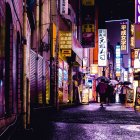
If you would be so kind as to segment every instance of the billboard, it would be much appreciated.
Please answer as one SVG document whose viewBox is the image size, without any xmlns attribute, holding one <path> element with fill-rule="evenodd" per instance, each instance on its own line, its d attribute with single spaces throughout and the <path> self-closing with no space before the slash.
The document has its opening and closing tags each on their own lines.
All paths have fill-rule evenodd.
<svg viewBox="0 0 140 140">
<path fill-rule="evenodd" d="M 105 29 L 98 29 L 98 66 L 107 66 L 107 30 Z"/>
</svg>

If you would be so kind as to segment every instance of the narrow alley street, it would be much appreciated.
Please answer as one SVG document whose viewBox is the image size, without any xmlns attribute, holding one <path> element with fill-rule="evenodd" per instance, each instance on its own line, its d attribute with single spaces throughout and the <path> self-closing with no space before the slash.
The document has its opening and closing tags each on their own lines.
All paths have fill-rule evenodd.
<svg viewBox="0 0 140 140">
<path fill-rule="evenodd" d="M 36 113 L 33 124 L 33 128 L 31 132 L 23 134 L 18 131 L 17 130 L 10 139 L 13 140 L 25 139 L 44 140 L 139 140 L 140 138 L 140 113 L 136 112 L 135 112 L 133 108 L 126 108 L 126 107 L 119 104 L 104 105 L 104 106 L 105 107 L 101 108 L 99 103 L 91 103 L 88 105 L 82 105 L 75 107 L 64 109 L 58 112 L 46 112 L 45 109 L 35 111 Z"/>
</svg>

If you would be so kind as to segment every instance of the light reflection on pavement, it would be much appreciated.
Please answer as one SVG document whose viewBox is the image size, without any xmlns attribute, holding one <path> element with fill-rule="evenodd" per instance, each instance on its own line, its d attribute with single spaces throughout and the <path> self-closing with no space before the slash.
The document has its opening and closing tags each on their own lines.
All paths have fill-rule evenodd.
<svg viewBox="0 0 140 140">
<path fill-rule="evenodd" d="M 101 109 L 99 103 L 92 104 L 79 106 L 80 107 L 65 109 L 67 110 L 63 110 L 58 114 L 57 114 L 56 118 L 54 117 L 53 125 L 55 129 L 53 133 L 53 140 L 57 139 L 64 140 L 140 140 L 140 114 L 135 112 L 133 108 L 129 108 L 124 106 L 125 105 L 116 104 L 104 105 L 104 108 Z"/>
<path fill-rule="evenodd" d="M 140 131 L 140 125 L 124 125 L 119 127 L 121 128 L 132 131 Z"/>
</svg>

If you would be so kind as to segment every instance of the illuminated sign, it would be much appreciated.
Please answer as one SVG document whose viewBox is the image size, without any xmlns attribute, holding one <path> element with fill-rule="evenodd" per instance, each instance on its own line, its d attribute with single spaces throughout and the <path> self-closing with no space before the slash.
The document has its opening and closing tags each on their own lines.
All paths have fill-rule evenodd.
<svg viewBox="0 0 140 140">
<path fill-rule="evenodd" d="M 121 54 L 120 56 L 121 52 L 120 49 L 120 45 L 117 45 L 116 48 L 116 76 L 120 76 L 120 73 L 121 69 L 120 71 L 121 65 L 121 63 L 120 65 L 121 61 L 120 58 Z"/>
<path fill-rule="evenodd" d="M 135 37 L 134 35 L 135 39 L 135 48 L 140 48 L 140 24 L 135 24 Z"/>
<path fill-rule="evenodd" d="M 83 67 L 88 67 L 88 58 L 83 58 Z"/>
<path fill-rule="evenodd" d="M 128 81 L 128 71 L 124 71 L 124 81 Z"/>
<path fill-rule="evenodd" d="M 131 67 L 134 67 L 134 49 L 131 49 Z"/>
<path fill-rule="evenodd" d="M 127 46 L 127 38 L 126 34 L 127 26 L 126 24 L 121 24 L 121 50 L 126 50 Z"/>
<path fill-rule="evenodd" d="M 52 56 L 55 57 L 55 53 L 56 41 L 56 26 L 53 22 L 52 27 Z"/>
<path fill-rule="evenodd" d="M 62 52 L 62 56 L 68 57 L 72 56 L 71 55 L 72 50 L 70 49 L 63 49 Z"/>
<path fill-rule="evenodd" d="M 98 66 L 107 66 L 107 30 L 105 29 L 98 29 L 98 41 L 99 39 L 98 44 Z"/>
<path fill-rule="evenodd" d="M 60 31 L 60 40 L 59 41 L 60 49 L 72 49 L 72 33 L 67 31 Z"/>
<path fill-rule="evenodd" d="M 140 23 L 140 0 L 135 0 L 135 23 Z"/>
<path fill-rule="evenodd" d="M 60 13 L 61 15 L 68 14 L 68 0 L 60 0 Z"/>
<path fill-rule="evenodd" d="M 96 64 L 91 64 L 90 69 L 90 74 L 98 74 L 98 65 Z"/>
<path fill-rule="evenodd" d="M 82 0 L 82 5 L 89 6 L 93 6 L 95 2 L 94 0 Z"/>
<path fill-rule="evenodd" d="M 135 46 L 135 40 L 134 35 L 135 27 L 132 23 L 131 25 L 131 31 L 130 44 L 131 48 L 134 48 Z"/>
<path fill-rule="evenodd" d="M 140 68 L 140 49 L 134 49 L 134 68 Z"/>
</svg>

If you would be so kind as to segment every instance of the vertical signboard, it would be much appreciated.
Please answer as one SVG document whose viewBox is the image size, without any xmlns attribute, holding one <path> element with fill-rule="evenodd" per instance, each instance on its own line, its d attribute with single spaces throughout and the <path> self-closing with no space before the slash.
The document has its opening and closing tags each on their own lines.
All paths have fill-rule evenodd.
<svg viewBox="0 0 140 140">
<path fill-rule="evenodd" d="M 98 66 L 107 66 L 107 30 L 105 29 L 98 29 L 98 44 L 99 42 L 98 47 Z"/>
<path fill-rule="evenodd" d="M 135 0 L 135 23 L 140 23 L 140 0 Z"/>
<path fill-rule="evenodd" d="M 128 43 L 129 45 L 128 38 L 129 32 L 128 31 L 129 27 L 129 23 L 127 19 L 126 21 L 122 21 L 120 24 L 121 35 L 120 36 L 121 38 L 120 39 L 121 53 L 123 54 L 127 54 L 128 52 Z"/>
<path fill-rule="evenodd" d="M 134 68 L 140 68 L 140 49 L 134 49 Z"/>
<path fill-rule="evenodd" d="M 117 45 L 116 48 L 116 76 L 120 76 L 121 71 L 120 68 L 121 66 L 120 61 L 121 63 L 120 56 L 121 56 L 120 53 L 121 55 L 120 49 L 120 45 Z"/>
<path fill-rule="evenodd" d="M 82 0 L 82 11 L 85 11 L 83 12 L 82 13 L 82 46 L 85 48 L 89 48 L 94 47 L 94 42 L 95 32 L 94 17 L 94 2 L 96 1 L 92 0 Z"/>
<path fill-rule="evenodd" d="M 131 67 L 134 67 L 134 58 L 135 60 L 134 55 L 134 49 L 131 49 Z"/>
<path fill-rule="evenodd" d="M 52 57 L 55 57 L 55 53 L 56 41 L 56 26 L 53 22 L 52 24 L 52 47 L 51 54 L 52 52 Z"/>
<path fill-rule="evenodd" d="M 124 81 L 128 81 L 128 71 L 124 71 Z"/>
<path fill-rule="evenodd" d="M 63 15 L 68 14 L 68 0 L 60 0 L 60 14 Z"/>
<path fill-rule="evenodd" d="M 135 25 L 133 24 L 131 24 L 131 30 L 130 43 L 131 48 L 132 50 L 135 46 L 135 40 L 134 36 L 135 30 Z"/>
<path fill-rule="evenodd" d="M 140 50 L 140 24 L 135 24 L 135 35 L 134 33 L 135 41 L 135 48 L 139 48 Z"/>
</svg>

